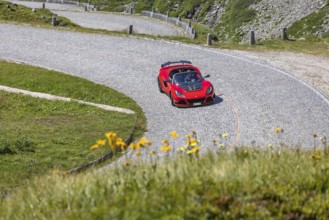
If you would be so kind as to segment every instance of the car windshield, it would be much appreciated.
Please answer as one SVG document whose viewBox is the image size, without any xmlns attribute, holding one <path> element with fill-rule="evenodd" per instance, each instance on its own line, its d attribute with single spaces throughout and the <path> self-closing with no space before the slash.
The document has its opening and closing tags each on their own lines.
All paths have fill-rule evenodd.
<svg viewBox="0 0 329 220">
<path fill-rule="evenodd" d="M 173 83 L 176 84 L 192 84 L 197 83 L 202 81 L 203 80 L 202 75 L 196 72 L 184 72 L 182 73 L 176 73 L 173 78 Z"/>
</svg>

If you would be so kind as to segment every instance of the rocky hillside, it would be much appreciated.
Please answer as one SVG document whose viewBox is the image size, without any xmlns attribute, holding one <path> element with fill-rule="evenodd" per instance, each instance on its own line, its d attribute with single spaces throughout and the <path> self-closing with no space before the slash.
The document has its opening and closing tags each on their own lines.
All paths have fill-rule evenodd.
<svg viewBox="0 0 329 220">
<path fill-rule="evenodd" d="M 290 37 L 298 38 L 305 35 L 313 35 L 325 37 L 329 37 L 329 0 L 170 0 L 166 1 L 160 0 L 135 0 L 135 11 L 138 12 L 142 10 L 154 10 L 161 13 L 166 13 L 169 9 L 171 17 L 181 15 L 186 18 L 199 22 L 209 27 L 216 33 L 218 38 L 223 41 L 233 41 L 238 42 L 247 40 L 249 31 L 254 30 L 258 39 L 266 39 L 279 37 L 282 28 L 287 26 Z M 118 1 L 104 0 L 93 0 L 98 2 L 104 10 L 115 11 L 122 11 L 124 5 L 132 1 L 116 0 Z"/>
</svg>

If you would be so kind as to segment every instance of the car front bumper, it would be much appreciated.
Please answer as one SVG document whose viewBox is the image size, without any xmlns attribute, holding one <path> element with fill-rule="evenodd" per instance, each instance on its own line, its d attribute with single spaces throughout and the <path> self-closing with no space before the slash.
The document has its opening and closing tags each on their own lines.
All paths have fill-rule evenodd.
<svg viewBox="0 0 329 220">
<path fill-rule="evenodd" d="M 178 97 L 173 97 L 173 101 L 175 106 L 182 107 L 187 107 L 200 106 L 212 104 L 215 102 L 215 98 L 216 98 L 214 93 L 212 94 L 211 94 L 201 98 L 197 98 L 193 99 Z"/>
</svg>

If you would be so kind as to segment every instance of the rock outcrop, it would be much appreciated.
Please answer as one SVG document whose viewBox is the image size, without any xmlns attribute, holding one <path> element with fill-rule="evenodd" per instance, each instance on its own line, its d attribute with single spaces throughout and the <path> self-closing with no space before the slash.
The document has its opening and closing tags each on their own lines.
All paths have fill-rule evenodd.
<svg viewBox="0 0 329 220">
<path fill-rule="evenodd" d="M 311 0 L 307 1 L 303 0 L 263 0 L 256 4 L 251 6 L 252 9 L 256 10 L 257 14 L 257 18 L 249 24 L 241 27 L 241 30 L 244 31 L 254 30 L 257 34 L 257 38 L 262 39 L 275 38 L 279 38 L 280 34 L 282 28 L 291 26 L 295 22 L 303 18 L 311 13 L 320 9 L 326 5 L 326 0 Z M 247 41 L 246 36 L 242 40 Z"/>
<path fill-rule="evenodd" d="M 242 35 L 241 41 L 247 41 L 248 37 L 247 33 L 251 30 L 255 31 L 257 39 L 268 39 L 277 38 L 280 36 L 282 28 L 288 28 L 295 22 L 305 17 L 310 14 L 319 10 L 329 4 L 329 1 L 325 0 L 260 0 L 258 3 L 250 5 L 248 9 L 255 10 L 256 16 L 250 23 L 242 25 L 236 32 Z M 222 16 L 226 13 L 228 3 L 234 0 L 223 0 L 219 1 L 215 1 L 211 6 L 201 22 L 214 30 L 221 21 Z M 324 20 L 322 27 L 314 34 L 320 36 L 329 30 L 329 13 Z M 198 16 L 198 11 L 196 11 L 194 15 Z"/>
</svg>

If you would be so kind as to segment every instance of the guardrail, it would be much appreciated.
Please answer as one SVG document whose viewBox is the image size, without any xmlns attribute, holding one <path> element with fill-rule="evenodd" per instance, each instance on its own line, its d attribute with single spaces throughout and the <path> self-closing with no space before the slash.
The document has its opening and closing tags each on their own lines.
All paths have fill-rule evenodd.
<svg viewBox="0 0 329 220">
<path fill-rule="evenodd" d="M 176 18 L 172 17 L 169 16 L 169 13 L 167 13 L 167 15 L 156 13 L 148 11 L 142 11 L 141 15 L 166 21 L 167 22 L 168 22 L 184 29 L 186 33 L 187 37 L 192 38 L 190 39 L 195 39 L 196 35 L 196 33 L 195 29 L 191 26 L 191 22 L 187 23 L 186 22 L 182 22 L 180 17 Z"/>
<path fill-rule="evenodd" d="M 84 10 L 97 10 L 95 6 L 93 5 L 87 4 L 89 3 L 83 3 L 78 1 L 62 0 L 32 0 L 33 2 L 37 2 L 50 3 L 63 4 L 74 5 L 78 7 L 82 7 L 86 9 Z"/>
</svg>

